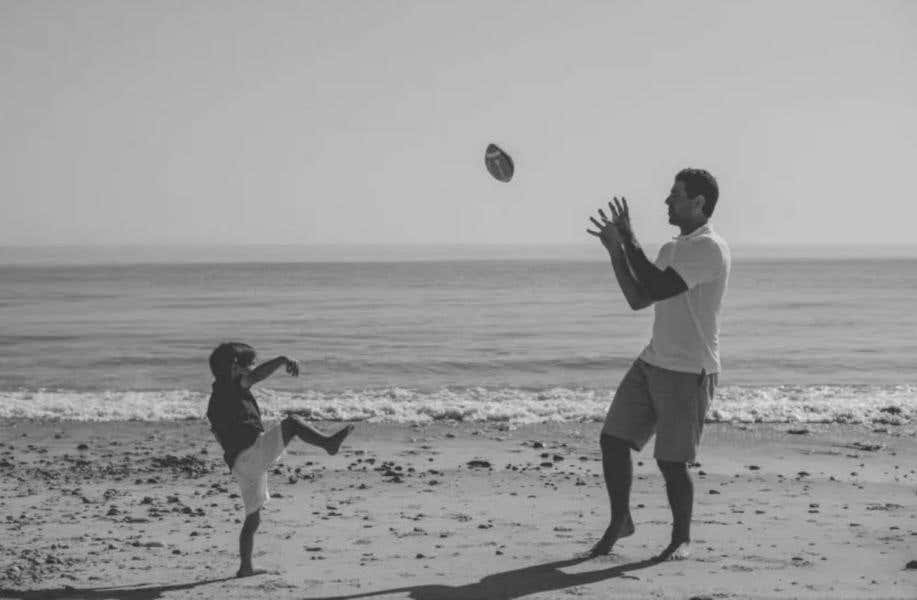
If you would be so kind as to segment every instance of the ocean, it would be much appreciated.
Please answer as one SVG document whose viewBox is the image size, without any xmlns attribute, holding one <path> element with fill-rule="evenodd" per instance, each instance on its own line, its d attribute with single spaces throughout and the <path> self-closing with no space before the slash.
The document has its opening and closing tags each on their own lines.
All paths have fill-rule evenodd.
<svg viewBox="0 0 917 600">
<path fill-rule="evenodd" d="M 388 252 L 265 248 L 169 253 L 134 249 L 83 252 L 12 249 L 0 250 L 0 416 L 92 420 L 201 418 L 210 391 L 209 353 L 220 341 L 239 340 L 255 346 L 262 360 L 283 354 L 300 360 L 301 376 L 294 379 L 280 372 L 256 388 L 256 397 L 268 419 L 291 409 L 316 419 L 416 422 L 445 419 L 515 423 L 602 419 L 619 380 L 649 339 L 653 309 L 635 312 L 627 307 L 602 251 L 591 247 L 559 250 Z M 724 421 L 906 423 L 917 411 L 917 255 L 797 252 L 734 252 L 733 270 L 721 318 L 721 353 L 724 370 L 709 420 Z"/>
</svg>

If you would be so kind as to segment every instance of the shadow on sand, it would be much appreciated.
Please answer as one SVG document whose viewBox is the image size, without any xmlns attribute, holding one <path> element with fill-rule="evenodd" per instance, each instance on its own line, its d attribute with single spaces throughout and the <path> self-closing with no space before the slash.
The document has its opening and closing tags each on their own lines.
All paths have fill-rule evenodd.
<svg viewBox="0 0 917 600">
<path fill-rule="evenodd" d="M 588 584 L 623 576 L 628 572 L 648 567 L 660 563 L 655 559 L 649 559 L 597 570 L 568 574 L 559 569 L 585 562 L 589 558 L 574 558 L 566 560 L 551 562 L 486 576 L 476 583 L 460 586 L 434 585 L 422 585 L 335 596 L 306 598 L 302 600 L 345 600 L 399 593 L 407 593 L 409 598 L 416 600 L 511 600 L 535 593 L 560 590 L 571 587 Z"/>
<path fill-rule="evenodd" d="M 152 600 L 160 598 L 162 593 L 166 592 L 190 589 L 199 586 L 236 579 L 235 577 L 226 577 L 183 583 L 157 586 L 143 585 L 107 587 L 101 588 L 79 588 L 68 586 L 62 588 L 41 590 L 19 591 L 0 588 L 0 598 L 8 598 L 16 600 L 60 599 L 75 600 Z"/>
<path fill-rule="evenodd" d="M 307 598 L 302 600 L 346 600 L 400 593 L 407 593 L 412 600 L 511 600 L 532 594 L 558 590 L 624 576 L 626 573 L 658 564 L 659 560 L 651 559 L 590 571 L 568 574 L 560 569 L 580 564 L 589 558 L 573 558 L 502 572 L 487 576 L 475 583 L 459 586 L 435 585 L 422 585 L 388 589 L 347 595 Z M 140 585 L 97 588 L 79 588 L 68 586 L 56 589 L 21 591 L 0 588 L 0 597 L 15 600 L 61 599 L 84 600 L 156 600 L 165 592 L 185 590 L 204 585 L 232 580 L 234 576 L 183 583 L 157 586 Z"/>
</svg>

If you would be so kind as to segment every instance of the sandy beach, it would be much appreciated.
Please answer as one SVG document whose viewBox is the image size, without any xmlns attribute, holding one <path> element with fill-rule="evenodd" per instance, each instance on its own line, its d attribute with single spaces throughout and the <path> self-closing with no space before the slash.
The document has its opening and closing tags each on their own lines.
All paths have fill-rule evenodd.
<svg viewBox="0 0 917 600">
<path fill-rule="evenodd" d="M 330 457 L 295 440 L 271 474 L 272 499 L 262 512 L 262 525 L 255 539 L 255 564 L 269 573 L 236 580 L 238 531 L 243 513 L 235 485 L 205 424 L 199 421 L 94 423 L 5 420 L 0 427 L 0 597 L 19 598 L 412 598 L 417 600 L 534 598 L 912 598 L 917 596 L 917 570 L 906 565 L 917 558 L 917 442 L 913 426 L 708 424 L 698 464 L 691 467 L 696 489 L 691 558 L 658 564 L 648 560 L 668 542 L 670 517 L 662 481 L 648 448 L 636 456 L 632 507 L 638 530 L 609 556 L 586 560 L 577 558 L 601 533 L 609 516 L 597 443 L 598 422 L 512 427 L 497 424 L 445 423 L 419 426 L 360 423 L 338 456 Z M 318 425 L 328 431 L 340 425 L 326 422 Z"/>
</svg>

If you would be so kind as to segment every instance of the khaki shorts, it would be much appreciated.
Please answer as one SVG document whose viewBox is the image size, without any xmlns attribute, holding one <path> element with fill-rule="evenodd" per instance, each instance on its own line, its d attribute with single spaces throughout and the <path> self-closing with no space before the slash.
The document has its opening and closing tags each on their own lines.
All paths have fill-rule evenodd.
<svg viewBox="0 0 917 600">
<path fill-rule="evenodd" d="M 630 442 L 634 449 L 641 450 L 655 431 L 656 437 L 654 456 L 657 460 L 676 462 L 694 462 L 701 438 L 705 416 L 714 396 L 718 378 L 717 374 L 707 374 L 676 372 L 651 365 L 639 359 L 633 364 L 620 383 L 606 417 L 602 433 Z"/>
<path fill-rule="evenodd" d="M 231 470 L 238 483 L 245 508 L 246 517 L 258 510 L 269 500 L 268 479 L 267 470 L 283 453 L 285 449 L 281 425 L 278 423 L 259 435 L 253 444 L 238 455 Z"/>
</svg>

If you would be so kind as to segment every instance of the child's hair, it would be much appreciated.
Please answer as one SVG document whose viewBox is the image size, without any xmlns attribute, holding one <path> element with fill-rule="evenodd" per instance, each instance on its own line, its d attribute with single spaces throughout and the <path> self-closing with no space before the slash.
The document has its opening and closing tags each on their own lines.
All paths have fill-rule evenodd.
<svg viewBox="0 0 917 600">
<path fill-rule="evenodd" d="M 209 360 L 211 372 L 217 380 L 227 380 L 230 378 L 231 368 L 234 363 L 244 367 L 250 366 L 254 362 L 256 354 L 254 348 L 247 344 L 239 342 L 225 342 L 216 347 L 211 354 Z"/>
</svg>

